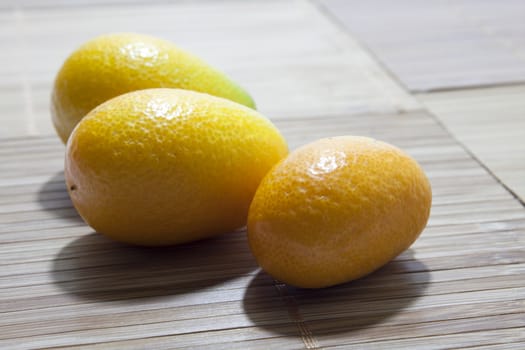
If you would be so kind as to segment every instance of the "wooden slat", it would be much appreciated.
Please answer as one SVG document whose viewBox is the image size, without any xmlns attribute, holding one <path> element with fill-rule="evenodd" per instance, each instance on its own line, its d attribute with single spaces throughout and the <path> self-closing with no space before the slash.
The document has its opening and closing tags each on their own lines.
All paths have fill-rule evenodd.
<svg viewBox="0 0 525 350">
<path fill-rule="evenodd" d="M 525 336 L 520 327 L 510 328 L 505 328 L 503 325 L 501 329 L 482 331 L 463 332 L 446 335 L 440 335 L 410 339 L 392 340 L 394 341 L 371 342 L 360 344 L 355 348 L 362 349 L 384 349 L 435 350 L 456 348 L 457 349 L 466 349 L 481 344 L 497 345 L 512 344 L 506 349 L 520 349 L 520 344 L 522 345 L 525 340 Z M 348 344 L 327 347 L 332 350 L 348 348 Z"/>
</svg>

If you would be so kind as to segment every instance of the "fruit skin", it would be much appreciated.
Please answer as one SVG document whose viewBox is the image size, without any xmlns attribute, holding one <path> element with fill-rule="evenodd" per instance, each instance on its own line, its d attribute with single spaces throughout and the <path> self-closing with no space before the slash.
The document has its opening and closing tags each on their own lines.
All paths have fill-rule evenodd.
<svg viewBox="0 0 525 350">
<path fill-rule="evenodd" d="M 307 288 L 321 288 L 347 282 L 370 273 L 385 264 L 406 249 L 414 242 L 426 225 L 431 207 L 431 188 L 427 178 L 417 162 L 394 146 L 365 137 L 342 136 L 320 140 L 297 149 L 272 169 L 261 182 L 250 208 L 248 222 L 248 235 L 250 247 L 260 266 L 275 278 L 291 285 Z"/>
<path fill-rule="evenodd" d="M 168 89 L 149 89 L 125 94 L 108 101 L 94 109 L 78 124 L 67 143 L 65 169 L 66 182 L 73 204 L 85 221 L 97 231 L 119 241 L 148 246 L 170 245 L 195 240 L 230 231 L 245 225 L 250 202 L 262 178 L 270 168 L 288 153 L 286 142 L 270 121 L 252 109 L 222 98 L 186 90 Z"/>
<path fill-rule="evenodd" d="M 255 109 L 255 105 L 250 95 L 224 74 L 197 57 L 179 48 L 170 42 L 150 36 L 131 33 L 116 33 L 97 37 L 87 42 L 71 54 L 63 64 L 56 78 L 52 94 L 51 112 L 56 131 L 65 144 L 74 127 L 85 115 L 95 107 L 109 99 L 130 91 L 152 88 L 179 88 L 203 92 L 216 96 L 226 98 Z"/>
</svg>

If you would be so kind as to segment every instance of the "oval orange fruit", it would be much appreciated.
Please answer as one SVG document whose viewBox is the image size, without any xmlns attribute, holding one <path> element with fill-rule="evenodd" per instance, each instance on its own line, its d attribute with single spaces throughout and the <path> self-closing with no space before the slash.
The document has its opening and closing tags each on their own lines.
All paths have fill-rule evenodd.
<svg viewBox="0 0 525 350">
<path fill-rule="evenodd" d="M 100 36 L 90 40 L 73 52 L 62 65 L 55 80 L 52 96 L 51 112 L 54 125 L 59 136 L 65 143 L 75 125 L 90 111 L 100 104 L 123 93 L 150 88 L 178 88 L 202 92 L 227 99 L 254 108 L 254 102 L 248 93 L 223 73 L 208 64 L 196 56 L 176 46 L 171 42 L 150 36 L 133 33 L 115 33 Z"/>
<path fill-rule="evenodd" d="M 276 165 L 264 178 L 257 191 L 250 208 L 248 222 L 248 236 L 251 249 L 261 267 L 276 279 L 295 286 L 309 288 L 327 287 L 356 279 L 372 272 L 388 262 L 410 246 L 424 229 L 429 216 L 431 204 L 431 188 L 427 178 L 417 162 L 399 149 L 386 143 L 363 137 L 342 136 L 333 138 L 322 139 L 298 149 Z"/>
<path fill-rule="evenodd" d="M 252 109 L 222 98 L 187 90 L 165 89 L 150 89 L 128 93 L 107 101 L 90 112 L 75 128 L 67 144 L 65 174 L 72 202 L 85 221 L 97 231 L 117 240 L 140 245 L 158 246 L 186 242 L 230 231 L 245 225 L 249 206 L 258 185 L 268 170 L 287 154 L 287 143 L 270 121 Z"/>
</svg>

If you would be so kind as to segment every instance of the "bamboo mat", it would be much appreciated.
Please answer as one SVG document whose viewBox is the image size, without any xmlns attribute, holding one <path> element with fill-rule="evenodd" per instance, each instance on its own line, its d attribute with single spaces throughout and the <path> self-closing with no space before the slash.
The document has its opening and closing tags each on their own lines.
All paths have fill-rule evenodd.
<svg viewBox="0 0 525 350">
<path fill-rule="evenodd" d="M 507 186 L 525 202 L 525 85 L 492 88 L 474 89 L 424 94 L 418 95 L 430 111 L 434 113 L 446 126 L 456 138 L 460 140 Z"/>
<path fill-rule="evenodd" d="M 246 244 L 245 231 L 237 232 L 218 238 L 167 249 L 140 249 L 114 243 L 94 233 L 78 218 L 67 197 L 62 175 L 63 147 L 55 137 L 15 138 L 0 141 L 2 172 L 0 176 L 0 314 L 0 349 L 17 349 L 73 346 L 163 349 L 168 348 L 271 348 L 294 349 L 345 348 L 355 344 L 360 349 L 435 349 L 500 344 L 519 350 L 525 340 L 525 209 L 425 112 L 393 115 L 384 114 L 283 120 L 277 123 L 293 147 L 316 138 L 339 134 L 369 135 L 398 145 L 418 159 L 431 179 L 435 199 L 429 225 L 412 248 L 379 271 L 363 279 L 337 287 L 316 291 L 296 289 L 279 283 L 257 269 Z"/>
<path fill-rule="evenodd" d="M 498 129 L 502 135 L 519 135 L 520 118 L 519 90 L 495 90 L 489 94 L 484 115 L 481 95 L 417 95 L 434 115 L 426 111 L 416 97 L 405 91 L 379 63 L 325 11 L 325 1 L 229 0 L 219 1 L 152 1 L 148 6 L 137 0 L 86 1 L 38 0 L 0 1 L 0 177 L 0 349 L 70 348 L 105 349 L 408 349 L 523 349 L 525 338 L 525 208 L 492 174 L 493 166 L 461 139 L 469 132 L 454 120 L 459 113 L 466 113 L 474 124 L 478 113 L 485 123 L 513 95 L 509 123 Z M 280 283 L 259 270 L 248 249 L 243 229 L 217 238 L 166 249 L 144 249 L 117 244 L 97 234 L 84 224 L 72 207 L 65 188 L 62 171 L 64 147 L 53 133 L 48 108 L 52 80 L 64 57 L 81 42 L 95 35 L 113 31 L 135 31 L 166 37 L 225 70 L 253 94 L 260 110 L 277 123 L 293 148 L 317 138 L 347 133 L 372 136 L 400 146 L 421 162 L 433 185 L 434 201 L 429 225 L 412 248 L 378 271 L 361 280 L 318 291 L 297 289 Z M 501 16 L 492 23 L 502 23 L 501 37 L 518 39 L 520 24 L 504 26 L 504 10 L 493 10 Z M 441 84 L 439 70 L 424 79 Z M 512 70 L 518 63 L 502 60 Z M 493 5 L 482 1 L 484 13 Z"/>
<path fill-rule="evenodd" d="M 525 2 L 521 0 L 456 0 L 452 1 L 384 0 L 361 1 L 357 0 L 319 0 L 330 14 L 336 18 L 378 56 L 379 60 L 395 74 L 406 87 L 412 91 L 429 91 L 485 85 L 496 85 L 525 82 Z"/>
</svg>

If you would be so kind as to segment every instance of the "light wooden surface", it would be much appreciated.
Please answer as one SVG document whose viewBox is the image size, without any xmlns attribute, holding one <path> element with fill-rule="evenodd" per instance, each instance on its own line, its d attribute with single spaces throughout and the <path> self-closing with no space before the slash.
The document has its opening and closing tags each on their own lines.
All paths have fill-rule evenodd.
<svg viewBox="0 0 525 350">
<path fill-rule="evenodd" d="M 155 1 L 146 6 L 140 0 L 99 2 L 50 0 L 0 1 L 0 181 L 0 349 L 70 348 L 103 349 L 446 349 L 523 349 L 525 338 L 525 208 L 504 186 L 515 188 L 480 155 L 487 149 L 470 147 L 491 135 L 500 158 L 519 162 L 521 153 L 500 148 L 506 136 L 518 142 L 523 118 L 520 87 L 438 94 L 411 95 L 396 80 L 395 73 L 384 69 L 372 54 L 363 48 L 363 36 L 351 37 L 324 7 L 327 1 Z M 407 251 L 373 275 L 354 282 L 318 291 L 296 289 L 280 283 L 259 270 L 248 249 L 244 230 L 217 238 L 166 249 L 141 249 L 114 243 L 93 232 L 77 215 L 68 198 L 62 175 L 64 148 L 52 131 L 47 104 L 54 74 L 67 54 L 82 41 L 107 31 L 137 31 L 169 38 L 225 70 L 252 92 L 261 111 L 274 120 L 293 148 L 320 137 L 347 134 L 365 135 L 388 141 L 406 150 L 422 164 L 432 183 L 434 198 L 430 222 L 418 241 Z M 480 138 L 471 140 L 462 115 L 471 122 Z M 507 109 L 505 123 L 494 125 L 494 113 Z M 385 41 L 399 39 L 395 31 L 385 34 Z M 430 4 L 431 9 L 447 3 Z"/>
<path fill-rule="evenodd" d="M 429 91 L 485 85 L 495 85 L 525 82 L 525 2 L 521 0 L 456 0 L 452 1 L 438 0 L 429 1 L 407 0 L 372 0 L 368 1 L 350 0 L 319 0 L 328 12 L 377 55 L 378 59 L 395 74 L 406 87 L 413 91 Z"/>
<path fill-rule="evenodd" d="M 418 95 L 430 111 L 440 118 L 453 135 L 467 146 L 500 180 L 520 197 L 525 202 L 525 85 L 505 87 L 473 89 L 425 94 Z"/>
</svg>

